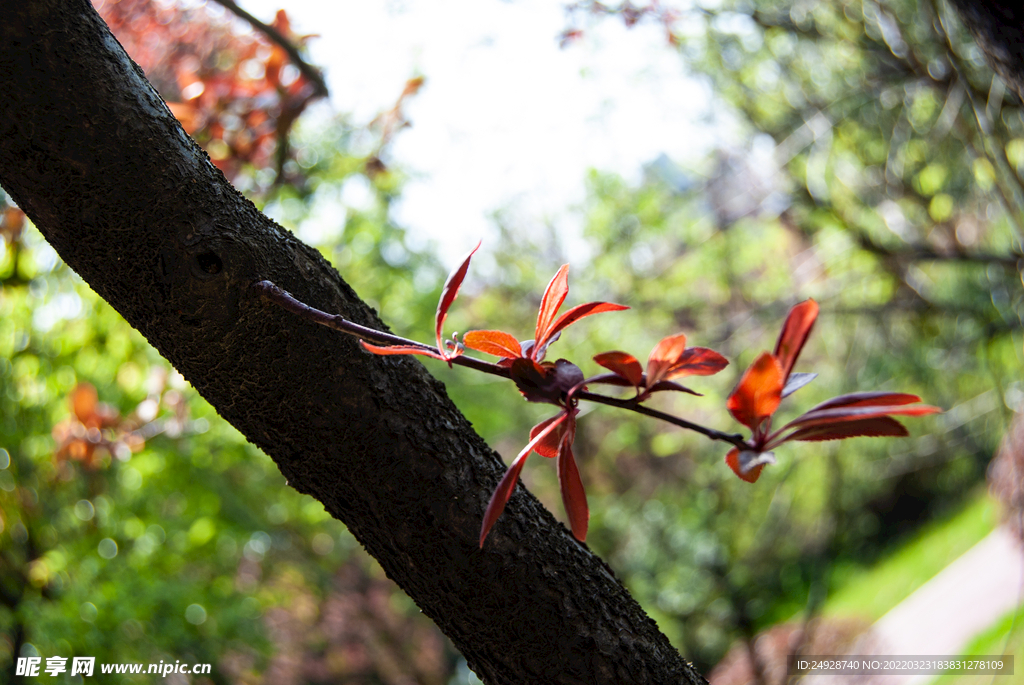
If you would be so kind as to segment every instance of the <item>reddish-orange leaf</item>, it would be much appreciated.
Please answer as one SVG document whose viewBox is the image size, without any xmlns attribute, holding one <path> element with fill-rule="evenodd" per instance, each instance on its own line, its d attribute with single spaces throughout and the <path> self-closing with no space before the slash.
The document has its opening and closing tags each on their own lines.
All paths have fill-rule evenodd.
<svg viewBox="0 0 1024 685">
<path fill-rule="evenodd" d="M 775 356 L 766 352 L 761 354 L 747 370 L 736 388 L 727 400 L 727 407 L 736 420 L 755 431 L 763 420 L 773 414 L 780 403 L 784 376 L 781 368 Z"/>
<path fill-rule="evenodd" d="M 542 346 L 542 341 L 549 337 L 548 330 L 554 320 L 558 310 L 566 298 L 568 290 L 567 276 L 569 265 L 565 264 L 558 271 L 549 283 L 542 298 L 539 310 L 535 333 L 535 340 L 538 346 Z"/>
<path fill-rule="evenodd" d="M 438 349 L 443 359 L 448 359 L 442 340 L 442 328 L 449 309 L 457 295 L 460 287 L 467 273 L 471 259 L 482 244 L 481 240 L 466 256 L 460 265 L 448 277 L 443 287 L 435 317 L 435 330 Z"/>
<path fill-rule="evenodd" d="M 643 378 L 643 368 L 637 359 L 633 356 L 621 351 L 612 351 L 599 354 L 593 357 L 594 361 L 600 365 L 610 370 L 627 381 L 635 387 L 639 387 Z"/>
<path fill-rule="evenodd" d="M 887 392 L 857 392 L 835 397 L 820 404 L 811 409 L 808 413 L 824 409 L 843 407 L 886 406 L 893 406 L 917 403 L 921 401 L 920 397 L 912 394 Z"/>
<path fill-rule="evenodd" d="M 467 332 L 463 338 L 463 343 L 466 347 L 499 357 L 508 358 L 516 358 L 524 356 L 519 341 L 513 336 L 502 331 L 493 330 Z"/>
<path fill-rule="evenodd" d="M 780 334 L 774 353 L 778 360 L 783 372 L 783 380 L 788 377 L 809 335 L 819 311 L 817 303 L 812 299 L 808 299 L 792 308 Z"/>
<path fill-rule="evenodd" d="M 484 515 L 479 541 L 480 548 L 482 548 L 488 533 L 502 513 L 517 482 L 529 451 L 525 451 L 514 460 L 501 480 L 492 495 Z"/>
<path fill-rule="evenodd" d="M 691 394 L 697 396 L 703 396 L 702 394 L 695 391 L 674 381 L 662 380 L 653 385 L 647 384 L 646 388 L 647 392 L 670 391 L 679 391 Z"/>
<path fill-rule="evenodd" d="M 71 392 L 69 397 L 72 410 L 76 417 L 80 422 L 85 423 L 92 419 L 97 410 L 98 404 L 98 393 L 94 386 L 89 383 L 82 382 L 76 385 Z"/>
<path fill-rule="evenodd" d="M 830 424 L 803 428 L 796 431 L 786 437 L 786 441 L 820 441 L 842 439 L 854 437 L 905 437 L 910 434 L 903 425 L 891 417 L 876 417 L 878 418 L 863 419 L 837 424 Z"/>
<path fill-rule="evenodd" d="M 392 355 L 398 355 L 417 354 L 426 356 L 445 361 L 448 359 L 442 356 L 436 352 L 425 348 L 410 346 L 399 345 L 393 346 L 379 346 L 360 340 L 359 342 L 362 347 L 371 353 L 383 356 Z"/>
<path fill-rule="evenodd" d="M 551 337 L 557 334 L 562 330 L 580 319 L 594 314 L 611 311 L 618 311 L 628 309 L 629 307 L 617 304 L 604 302 L 591 302 L 575 306 L 558 318 L 547 331 L 544 338 L 536 340 L 539 347 L 544 348 Z"/>
<path fill-rule="evenodd" d="M 728 360 L 716 351 L 702 347 L 691 347 L 686 349 L 682 356 L 669 370 L 666 379 L 671 379 L 688 375 L 705 376 L 717 374 L 729 364 Z"/>
<path fill-rule="evenodd" d="M 766 464 L 759 464 L 744 472 L 740 460 L 741 451 L 737 448 L 733 448 L 727 455 L 725 459 L 728 466 L 743 480 L 750 483 L 756 482 Z"/>
<path fill-rule="evenodd" d="M 574 437 L 574 431 L 571 426 L 562 439 L 558 455 L 557 468 L 559 481 L 563 502 L 570 524 L 573 535 L 580 541 L 585 541 L 587 533 L 589 520 L 589 510 L 584 489 L 572 450 L 572 445 Z"/>
<path fill-rule="evenodd" d="M 489 532 L 503 511 L 512 493 L 526 459 L 540 441 L 565 420 L 566 413 L 559 416 L 528 443 L 512 463 L 492 495 L 486 510 L 482 524 L 479 542 L 481 549 Z"/>
<path fill-rule="evenodd" d="M 555 458 L 558 454 L 559 448 L 568 422 L 564 422 L 556 429 L 547 433 L 537 444 L 534 449 L 539 455 L 549 458 Z M 563 420 L 566 416 L 565 411 L 553 417 L 547 419 L 536 425 L 531 430 L 530 435 L 531 441 L 535 438 L 553 422 Z"/>
<path fill-rule="evenodd" d="M 849 422 L 871 419 L 893 415 L 920 416 L 942 412 L 940 408 L 928 405 L 908 406 L 875 406 L 843 407 L 810 411 L 794 420 L 776 432 L 768 439 L 767 444 L 769 448 L 784 442 L 790 438 L 779 438 L 784 431 L 796 428 L 809 428 L 819 426 L 826 426 L 833 427 Z"/>
<path fill-rule="evenodd" d="M 653 385 L 666 378 L 671 367 L 680 361 L 686 350 L 686 335 L 682 333 L 664 338 L 652 349 L 647 361 L 647 385 Z"/>
</svg>

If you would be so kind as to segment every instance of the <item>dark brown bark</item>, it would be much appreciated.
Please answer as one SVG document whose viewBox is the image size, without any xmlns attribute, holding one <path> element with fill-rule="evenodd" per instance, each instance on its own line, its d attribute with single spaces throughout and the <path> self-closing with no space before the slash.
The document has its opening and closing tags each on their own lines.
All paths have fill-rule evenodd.
<svg viewBox="0 0 1024 685">
<path fill-rule="evenodd" d="M 262 215 L 230 186 L 179 125 L 86 0 L 0 0 L 0 183 L 39 228 L 65 261 L 152 343 L 230 423 L 274 458 L 291 486 L 320 500 L 331 514 L 342 520 L 389 574 L 446 633 L 487 683 L 703 683 L 596 556 L 578 542 L 521 486 L 481 552 L 476 544 L 481 518 L 489 496 L 505 468 L 418 362 L 405 358 L 378 358 L 363 353 L 351 338 L 296 317 L 260 299 L 249 285 L 268 278 L 311 305 L 375 328 L 382 324 L 317 252 Z"/>
</svg>

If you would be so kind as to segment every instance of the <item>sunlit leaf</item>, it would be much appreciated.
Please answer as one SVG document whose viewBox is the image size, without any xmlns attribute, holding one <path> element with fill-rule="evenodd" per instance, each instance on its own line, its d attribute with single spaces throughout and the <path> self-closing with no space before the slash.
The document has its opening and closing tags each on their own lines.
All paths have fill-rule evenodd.
<svg viewBox="0 0 1024 685">
<path fill-rule="evenodd" d="M 700 347 L 691 347 L 686 349 L 682 356 L 667 372 L 666 380 L 688 375 L 707 376 L 716 374 L 725 368 L 730 363 L 721 354 L 708 348 Z"/>
<path fill-rule="evenodd" d="M 485 331 L 471 331 L 466 333 L 463 338 L 463 343 L 466 347 L 499 357 L 508 358 L 515 358 L 525 356 L 518 340 L 513 336 L 502 331 L 494 330 Z"/>
<path fill-rule="evenodd" d="M 819 308 L 817 304 L 812 298 L 794 306 L 791 310 L 783 327 L 776 345 L 774 353 L 782 369 L 784 379 L 787 379 L 809 335 L 818 314 Z"/>
<path fill-rule="evenodd" d="M 482 240 L 469 252 L 461 263 L 448 277 L 443 287 L 435 317 L 435 331 L 438 349 L 443 358 L 448 359 L 442 340 L 442 328 L 449 309 L 456 297 L 460 287 L 468 271 L 471 259 L 482 244 Z"/>
<path fill-rule="evenodd" d="M 362 347 L 373 354 L 384 356 L 393 355 L 422 355 L 445 361 L 447 361 L 447 358 L 430 349 L 420 347 L 399 345 L 391 346 L 379 346 L 360 340 L 359 342 Z"/>
<path fill-rule="evenodd" d="M 746 371 L 735 389 L 728 399 L 727 407 L 737 421 L 754 430 L 760 425 L 763 420 L 774 413 L 780 403 L 783 384 L 783 371 L 773 354 L 762 353 Z"/>
<path fill-rule="evenodd" d="M 686 349 L 686 335 L 681 333 L 676 335 L 665 337 L 652 349 L 647 361 L 647 383 L 653 385 L 667 377 L 669 370 L 680 361 Z"/>
<path fill-rule="evenodd" d="M 616 374 L 635 387 L 639 387 L 643 379 L 643 368 L 637 359 L 633 356 L 621 351 L 611 351 L 599 354 L 593 357 L 595 362 Z"/>
<path fill-rule="evenodd" d="M 548 330 L 554 320 L 558 310 L 566 298 L 568 291 L 567 277 L 569 265 L 565 263 L 556 273 L 545 290 L 539 309 L 534 339 L 539 346 L 550 334 Z"/>
<path fill-rule="evenodd" d="M 591 302 L 575 306 L 561 316 L 554 322 L 546 333 L 545 338 L 537 340 L 540 345 L 544 345 L 548 337 L 558 334 L 562 330 L 582 318 L 595 314 L 612 311 L 618 311 L 628 309 L 627 306 L 604 302 Z"/>
</svg>

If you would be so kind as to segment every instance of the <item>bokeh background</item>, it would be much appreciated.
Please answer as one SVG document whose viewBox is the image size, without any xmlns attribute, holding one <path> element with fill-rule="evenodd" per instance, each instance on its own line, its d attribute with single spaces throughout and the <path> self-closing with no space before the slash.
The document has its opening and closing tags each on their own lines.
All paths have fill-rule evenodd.
<svg viewBox="0 0 1024 685">
<path fill-rule="evenodd" d="M 723 430 L 738 430 L 723 404 L 747 364 L 773 344 L 789 306 L 813 296 L 823 309 L 797 369 L 819 375 L 780 410 L 793 416 L 833 395 L 860 390 L 912 391 L 947 413 L 907 421 L 912 437 L 787 445 L 754 486 L 741 481 L 723 464 L 724 448 L 692 433 L 605 407 L 584 409 L 575 448 L 592 507 L 590 547 L 604 557 L 673 643 L 716 683 L 777 682 L 742 660 L 754 650 L 767 662 L 810 644 L 838 650 L 1004 521 L 1020 530 L 1024 460 L 1021 267 L 1024 206 L 1024 113 L 942 0 L 712 1 L 690 3 L 573 3 L 541 23 L 545 52 L 602 96 L 576 113 L 558 108 L 558 90 L 489 90 L 464 82 L 482 108 L 468 113 L 452 92 L 417 111 L 434 83 L 461 78 L 426 58 L 386 84 L 391 101 L 373 110 L 335 87 L 325 99 L 316 78 L 226 1 L 98 0 L 97 9 L 215 164 L 266 213 L 316 246 L 398 334 L 428 341 L 446 271 L 482 236 L 484 241 L 446 329 L 500 328 L 527 338 L 542 289 L 561 263 L 570 262 L 570 303 L 607 299 L 632 308 L 574 325 L 551 350 L 594 373 L 593 354 L 619 348 L 643 359 L 658 339 L 679 332 L 732 360 L 725 372 L 690 384 L 705 396 L 660 397 L 658 407 Z M 147 343 L 65 266 L 9 198 L 0 194 L 0 669 L 11 675 L 16 656 L 95 656 L 99 662 L 193 661 L 214 663 L 214 676 L 193 683 L 477 683 L 456 651 L 318 502 L 289 489 L 272 461 L 225 423 Z M 436 364 L 430 367 L 480 433 L 509 458 L 550 410 L 525 403 L 509 383 Z M 456 174 L 444 148 L 415 140 L 417 117 L 486 120 L 489 106 L 495 117 L 472 141 L 481 165 L 459 158 Z M 523 121 L 529 138 L 583 129 L 581 143 L 513 159 L 494 123 L 518 106 L 544 115 Z M 1024 616 L 1011 611 L 965 645 L 965 653 L 1015 653 L 1024 664 Z M 290 12 L 260 16 L 313 64 L 322 21 Z M 561 518 L 556 472 L 538 458 L 523 474 L 526 485 Z M 530 163 L 571 177 L 561 193 L 531 200 L 531 185 L 514 186 Z M 638 92 L 672 93 L 674 88 L 702 99 L 698 106 L 665 96 L 666 111 L 628 109 Z M 419 11 L 458 23 L 458 10 L 409 3 L 382 14 L 385 23 Z M 514 188 L 511 196 L 477 188 L 481 176 L 500 187 L 504 168 Z M 600 59 L 611 79 L 587 81 L 589 59 Z M 326 73 L 367 73 L 356 63 L 331 63 Z M 646 58 L 652 65 L 639 87 L 630 79 Z M 514 40 L 488 30 L 474 45 Z M 432 186 L 430 154 L 447 186 Z M 428 202 L 442 196 L 450 215 Z M 368 61 L 388 63 L 382 47 Z M 408 188 L 421 203 L 402 203 Z"/>
</svg>

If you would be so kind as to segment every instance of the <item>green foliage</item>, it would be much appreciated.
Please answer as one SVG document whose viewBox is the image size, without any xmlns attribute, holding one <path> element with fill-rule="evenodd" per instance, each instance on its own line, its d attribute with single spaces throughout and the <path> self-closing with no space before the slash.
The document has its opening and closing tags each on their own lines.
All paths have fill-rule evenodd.
<svg viewBox="0 0 1024 685">
<path fill-rule="evenodd" d="M 931 522 L 901 547 L 869 567 L 854 564 L 838 565 L 833 569 L 833 583 L 839 588 L 829 598 L 821 610 L 828 616 L 851 616 L 877 620 L 922 585 L 988 535 L 998 522 L 998 504 L 983 492 L 978 492 L 963 509 L 951 517 L 944 517 Z"/>
<path fill-rule="evenodd" d="M 98 663 L 180 661 L 213 664 L 215 683 L 252 679 L 263 672 L 312 666 L 355 677 L 387 666 L 432 682 L 443 682 L 453 667 L 453 651 L 415 607 L 401 601 L 394 586 L 318 502 L 287 487 L 274 463 L 216 415 L 128 324 L 66 268 L 32 227 L 6 246 L 7 266 L 0 265 L 0 361 L 0 613 L 0 670 L 8 671 L 15 656 L 95 656 Z M 304 187 L 282 186 L 261 201 L 288 227 L 322 225 L 321 245 L 372 303 L 404 312 L 411 326 L 430 321 L 436 291 L 422 296 L 413 283 L 429 279 L 433 290 L 441 268 L 432 259 L 407 246 L 404 232 L 386 218 L 398 181 L 394 172 L 366 180 L 360 157 L 337 151 L 351 148 L 352 127 L 339 120 L 320 135 L 300 130 L 298 159 L 305 161 L 311 182 Z M 144 446 L 134 452 L 123 445 L 89 454 L 59 448 L 72 425 L 82 426 L 69 405 L 79 383 L 89 383 L 122 419 L 96 434 L 110 440 L 128 434 L 145 436 Z M 363 186 L 366 194 L 345 211 L 340 231 L 331 233 L 330 217 L 318 216 L 331 202 L 352 197 L 343 188 L 350 183 Z M 289 667 L 275 659 L 297 653 L 305 657 Z M 351 597 L 339 610 L 322 611 L 343 596 Z M 126 682 L 149 682 L 143 677 L 124 676 Z"/>
<path fill-rule="evenodd" d="M 551 352 L 578 362 L 610 348 L 642 356 L 663 336 L 683 331 L 692 343 L 717 349 L 733 362 L 725 373 L 690 384 L 706 397 L 661 398 L 665 410 L 725 431 L 737 426 L 723 409 L 725 398 L 758 352 L 770 349 L 790 305 L 811 296 L 823 305 L 814 333 L 795 371 L 817 371 L 820 377 L 782 405 L 783 421 L 834 395 L 857 390 L 905 390 L 950 410 L 945 416 L 914 422 L 912 439 L 785 445 L 768 482 L 739 483 L 721 462 L 727 449 L 669 427 L 647 424 L 600 406 L 600 421 L 580 415 L 576 452 L 594 511 L 588 544 L 607 560 L 682 651 L 704 669 L 717 661 L 731 641 L 804 610 L 814 613 L 847 576 L 837 570 L 871 563 L 929 519 L 957 509 L 980 480 L 1007 422 L 1004 380 L 1019 376 L 1022 293 L 1016 264 L 1019 256 L 1021 110 L 996 87 L 977 50 L 950 16 L 936 17 L 932 4 L 898 0 L 888 3 L 717 3 L 682 12 L 671 27 L 684 59 L 712 82 L 723 107 L 737 112 L 750 140 L 724 151 L 698 172 L 652 164 L 640 185 L 594 171 L 584 209 L 586 266 L 553 236 L 538 236 L 504 212 L 496 216 L 503 238 L 488 287 L 473 303 L 461 303 L 474 327 L 527 331 L 546 275 L 564 261 L 580 266 L 572 286 L 581 300 L 612 300 L 633 308 L 572 330 Z M 485 409 L 500 400 L 481 390 L 466 407 L 492 443 L 512 454 L 538 416 L 525 407 L 490 420 Z M 558 486 L 548 475 L 527 470 L 523 479 L 551 506 Z M 739 212 L 732 198 L 754 197 Z M 581 364 L 587 376 L 600 369 Z"/>
<path fill-rule="evenodd" d="M 980 656 L 1014 655 L 1014 669 L 1024 656 L 1024 607 L 1020 607 L 1016 610 L 1009 612 L 970 642 L 964 649 L 964 655 Z M 992 682 L 993 676 L 986 676 L 962 674 L 947 674 L 934 679 L 930 685 L 981 685 Z"/>
<path fill-rule="evenodd" d="M 676 37 L 682 57 L 713 83 L 723 108 L 736 112 L 750 140 L 724 151 L 680 185 L 655 164 L 638 186 L 595 170 L 583 212 L 585 241 L 566 254 L 558 236 L 520 227 L 511 212 L 495 215 L 502 239 L 479 254 L 446 330 L 501 328 L 525 340 L 534 329 L 541 291 L 560 263 L 572 262 L 573 299 L 619 301 L 632 309 L 574 325 L 551 350 L 594 373 L 593 354 L 619 348 L 642 359 L 662 337 L 684 331 L 692 344 L 718 349 L 733 362 L 724 372 L 689 384 L 705 397 L 659 397 L 654 405 L 711 427 L 739 430 L 723 407 L 745 366 L 771 345 L 791 304 L 812 296 L 823 308 L 797 371 L 814 369 L 820 376 L 782 406 L 783 421 L 832 396 L 860 389 L 903 390 L 950 409 L 945 416 L 919 421 L 911 439 L 789 445 L 755 486 L 737 480 L 723 463 L 725 446 L 602 406 L 581 411 L 575 450 L 593 509 L 589 540 L 679 648 L 705 670 L 736 640 L 803 610 L 831 609 L 826 597 L 929 519 L 956 509 L 979 482 L 1006 420 L 1004 380 L 1019 376 L 1022 299 L 1017 262 L 1024 164 L 1024 122 L 1020 107 L 1006 100 L 965 35 L 930 2 L 757 3 L 724 1 L 688 12 Z M 0 668 L 22 649 L 49 655 L 93 655 L 105 662 L 188 658 L 223 665 L 223 679 L 246 680 L 267 669 L 284 642 L 265 628 L 284 612 L 302 626 L 289 633 L 312 661 L 342 653 L 320 608 L 337 598 L 338 587 L 364 602 L 351 616 L 386 616 L 391 644 L 419 646 L 439 659 L 436 668 L 407 659 L 411 672 L 451 674 L 452 652 L 431 640 L 344 532 L 315 501 L 288 490 L 273 463 L 217 418 L 116 314 L 70 274 L 35 232 L 0 243 L 0 591 Z M 428 246 L 392 222 L 389 209 L 401 192 L 401 171 L 366 166 L 376 152 L 364 133 L 343 119 L 321 130 L 300 127 L 291 140 L 301 183 L 277 185 L 256 200 L 265 212 L 319 248 L 399 335 L 427 339 L 445 274 Z M 142 451 L 101 456 L 95 468 L 55 456 L 54 427 L 69 417 L 67 398 L 79 382 L 88 382 L 123 416 L 138 415 L 141 402 L 160 400 L 156 424 L 179 426 L 147 437 Z M 551 409 L 522 402 L 508 382 L 439 364 L 428 366 L 489 443 L 510 457 Z M 552 469 L 524 470 L 526 485 L 557 513 L 559 489 Z M 766 184 L 742 161 L 756 151 L 769 170 Z M 173 379 L 155 394 L 148 382 L 163 372 Z M 756 198 L 739 212 L 729 194 Z M 362 635 L 343 644 L 354 650 L 372 640 Z M 168 391 L 184 395 L 185 405 L 167 402 Z"/>
</svg>

